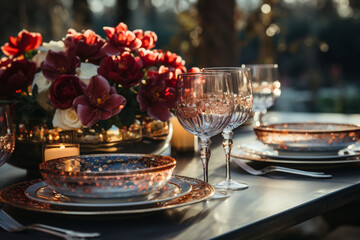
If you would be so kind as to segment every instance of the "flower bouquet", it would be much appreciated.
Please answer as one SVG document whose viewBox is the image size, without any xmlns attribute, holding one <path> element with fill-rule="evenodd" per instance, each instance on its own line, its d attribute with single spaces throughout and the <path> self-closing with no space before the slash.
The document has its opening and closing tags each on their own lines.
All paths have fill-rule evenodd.
<svg viewBox="0 0 360 240">
<path fill-rule="evenodd" d="M 53 129 L 57 128 L 61 131 L 72 130 L 79 130 L 84 131 L 90 129 L 99 133 L 115 126 L 120 129 L 131 126 L 138 116 L 148 116 L 161 121 L 167 121 L 171 115 L 170 111 L 174 107 L 176 79 L 178 74 L 186 72 L 185 63 L 183 59 L 175 53 L 154 48 L 157 41 L 157 36 L 154 32 L 138 30 L 130 31 L 125 23 L 120 23 L 115 27 L 103 27 L 107 39 L 102 38 L 92 30 L 78 32 L 73 29 L 69 29 L 66 36 L 60 41 L 42 42 L 41 34 L 22 30 L 17 37 L 11 37 L 1 48 L 6 57 L 2 58 L 0 62 L 0 102 L 10 104 L 13 110 L 14 120 L 18 127 L 18 135 L 25 132 L 31 135 L 36 128 Z M 200 71 L 197 67 L 188 71 Z"/>
</svg>

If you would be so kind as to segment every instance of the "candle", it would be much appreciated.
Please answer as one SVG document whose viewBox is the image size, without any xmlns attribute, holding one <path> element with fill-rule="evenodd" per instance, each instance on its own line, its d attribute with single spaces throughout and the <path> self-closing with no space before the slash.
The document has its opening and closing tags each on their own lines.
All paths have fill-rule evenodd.
<svg viewBox="0 0 360 240">
<path fill-rule="evenodd" d="M 172 117 L 170 120 L 172 124 L 173 129 L 173 133 L 171 141 L 171 147 L 175 150 L 181 152 L 190 151 L 194 151 L 196 146 L 196 143 L 195 136 L 187 131 L 181 126 L 176 117 Z"/>
<path fill-rule="evenodd" d="M 79 145 L 77 144 L 69 144 L 62 143 L 58 144 L 51 144 L 45 145 L 44 150 L 44 161 L 47 161 L 53 159 L 70 156 L 78 155 L 80 154 L 79 149 Z"/>
</svg>

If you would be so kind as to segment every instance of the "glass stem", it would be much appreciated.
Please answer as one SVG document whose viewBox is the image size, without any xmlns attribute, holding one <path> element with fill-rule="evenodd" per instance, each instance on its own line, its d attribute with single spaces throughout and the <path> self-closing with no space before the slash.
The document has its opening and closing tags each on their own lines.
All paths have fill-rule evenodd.
<svg viewBox="0 0 360 240">
<path fill-rule="evenodd" d="M 211 152 L 209 147 L 211 143 L 211 140 L 208 138 L 200 138 L 199 142 L 200 148 L 200 156 L 203 166 L 203 171 L 204 181 L 207 182 L 208 182 L 208 163 L 210 158 Z"/>
<path fill-rule="evenodd" d="M 225 152 L 226 162 L 226 182 L 229 182 L 231 178 L 230 169 L 230 156 L 233 145 L 233 141 L 232 139 L 233 133 L 230 129 L 230 131 L 225 131 L 225 129 L 222 133 L 223 139 L 223 148 Z"/>
</svg>

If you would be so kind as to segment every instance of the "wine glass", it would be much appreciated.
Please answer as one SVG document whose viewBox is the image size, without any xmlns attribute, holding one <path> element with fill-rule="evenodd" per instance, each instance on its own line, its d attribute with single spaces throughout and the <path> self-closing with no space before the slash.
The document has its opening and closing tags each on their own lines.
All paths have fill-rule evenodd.
<svg viewBox="0 0 360 240">
<path fill-rule="evenodd" d="M 15 136 L 14 125 L 13 125 L 9 107 L 8 105 L 0 104 L 0 166 L 2 166 L 8 159 L 11 155 L 14 149 L 15 143 Z"/>
<path fill-rule="evenodd" d="M 230 74 L 222 72 L 203 72 L 199 73 L 189 73 L 179 74 L 176 89 L 175 114 L 180 124 L 189 132 L 199 137 L 200 156 L 203 166 L 203 173 L 204 181 L 208 183 L 208 164 L 211 153 L 209 146 L 211 142 L 209 137 L 219 134 L 227 126 L 231 119 L 234 107 L 233 99 L 230 88 Z"/>
<path fill-rule="evenodd" d="M 234 102 L 234 111 L 231 119 L 229 123 L 222 132 L 223 138 L 223 147 L 225 152 L 226 162 L 226 176 L 225 180 L 213 186 L 218 189 L 235 190 L 240 190 L 248 188 L 248 184 L 240 183 L 231 179 L 230 168 L 230 156 L 233 144 L 232 138 L 233 134 L 232 130 L 238 127 L 246 121 L 249 117 L 251 113 L 252 105 L 253 101 L 251 81 L 251 74 L 250 69 L 246 68 L 232 67 L 216 67 L 212 68 L 205 68 L 201 71 L 206 72 L 215 72 L 219 71 L 231 73 L 231 82 L 233 94 Z"/>
<path fill-rule="evenodd" d="M 280 96 L 281 92 L 280 88 L 281 85 L 278 79 L 278 64 L 257 64 L 255 65 L 242 65 L 243 68 L 250 68 L 252 76 L 253 100 L 253 108 L 255 124 L 257 126 L 263 125 L 263 116 L 267 113 L 267 109 L 274 105 L 276 98 Z"/>
</svg>

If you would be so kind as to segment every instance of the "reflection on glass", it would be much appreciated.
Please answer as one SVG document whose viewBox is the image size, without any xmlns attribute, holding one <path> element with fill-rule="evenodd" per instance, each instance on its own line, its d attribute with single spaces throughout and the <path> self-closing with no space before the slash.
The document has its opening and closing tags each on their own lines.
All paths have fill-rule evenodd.
<svg viewBox="0 0 360 240">
<path fill-rule="evenodd" d="M 230 156 L 233 144 L 232 138 L 233 134 L 232 130 L 238 127 L 246 121 L 250 115 L 253 101 L 251 81 L 251 74 L 250 69 L 243 68 L 229 67 L 216 67 L 214 68 L 207 68 L 203 69 L 203 72 L 226 72 L 231 74 L 231 90 L 233 95 L 234 101 L 234 111 L 231 120 L 222 133 L 224 139 L 223 142 L 223 147 L 225 152 L 226 160 L 226 179 L 223 181 L 215 185 L 215 188 L 221 189 L 232 190 L 239 190 L 248 188 L 248 184 L 240 183 L 231 179 L 230 168 Z"/>
<path fill-rule="evenodd" d="M 219 134 L 227 126 L 231 119 L 234 106 L 233 99 L 230 89 L 230 74 L 226 73 L 208 73 L 202 72 L 204 73 L 194 73 L 180 74 L 178 77 L 176 93 L 175 113 L 181 125 L 189 132 L 199 137 L 200 152 L 203 168 L 204 181 L 208 182 L 208 164 L 211 152 L 209 146 L 211 142 L 209 137 Z"/>
</svg>

